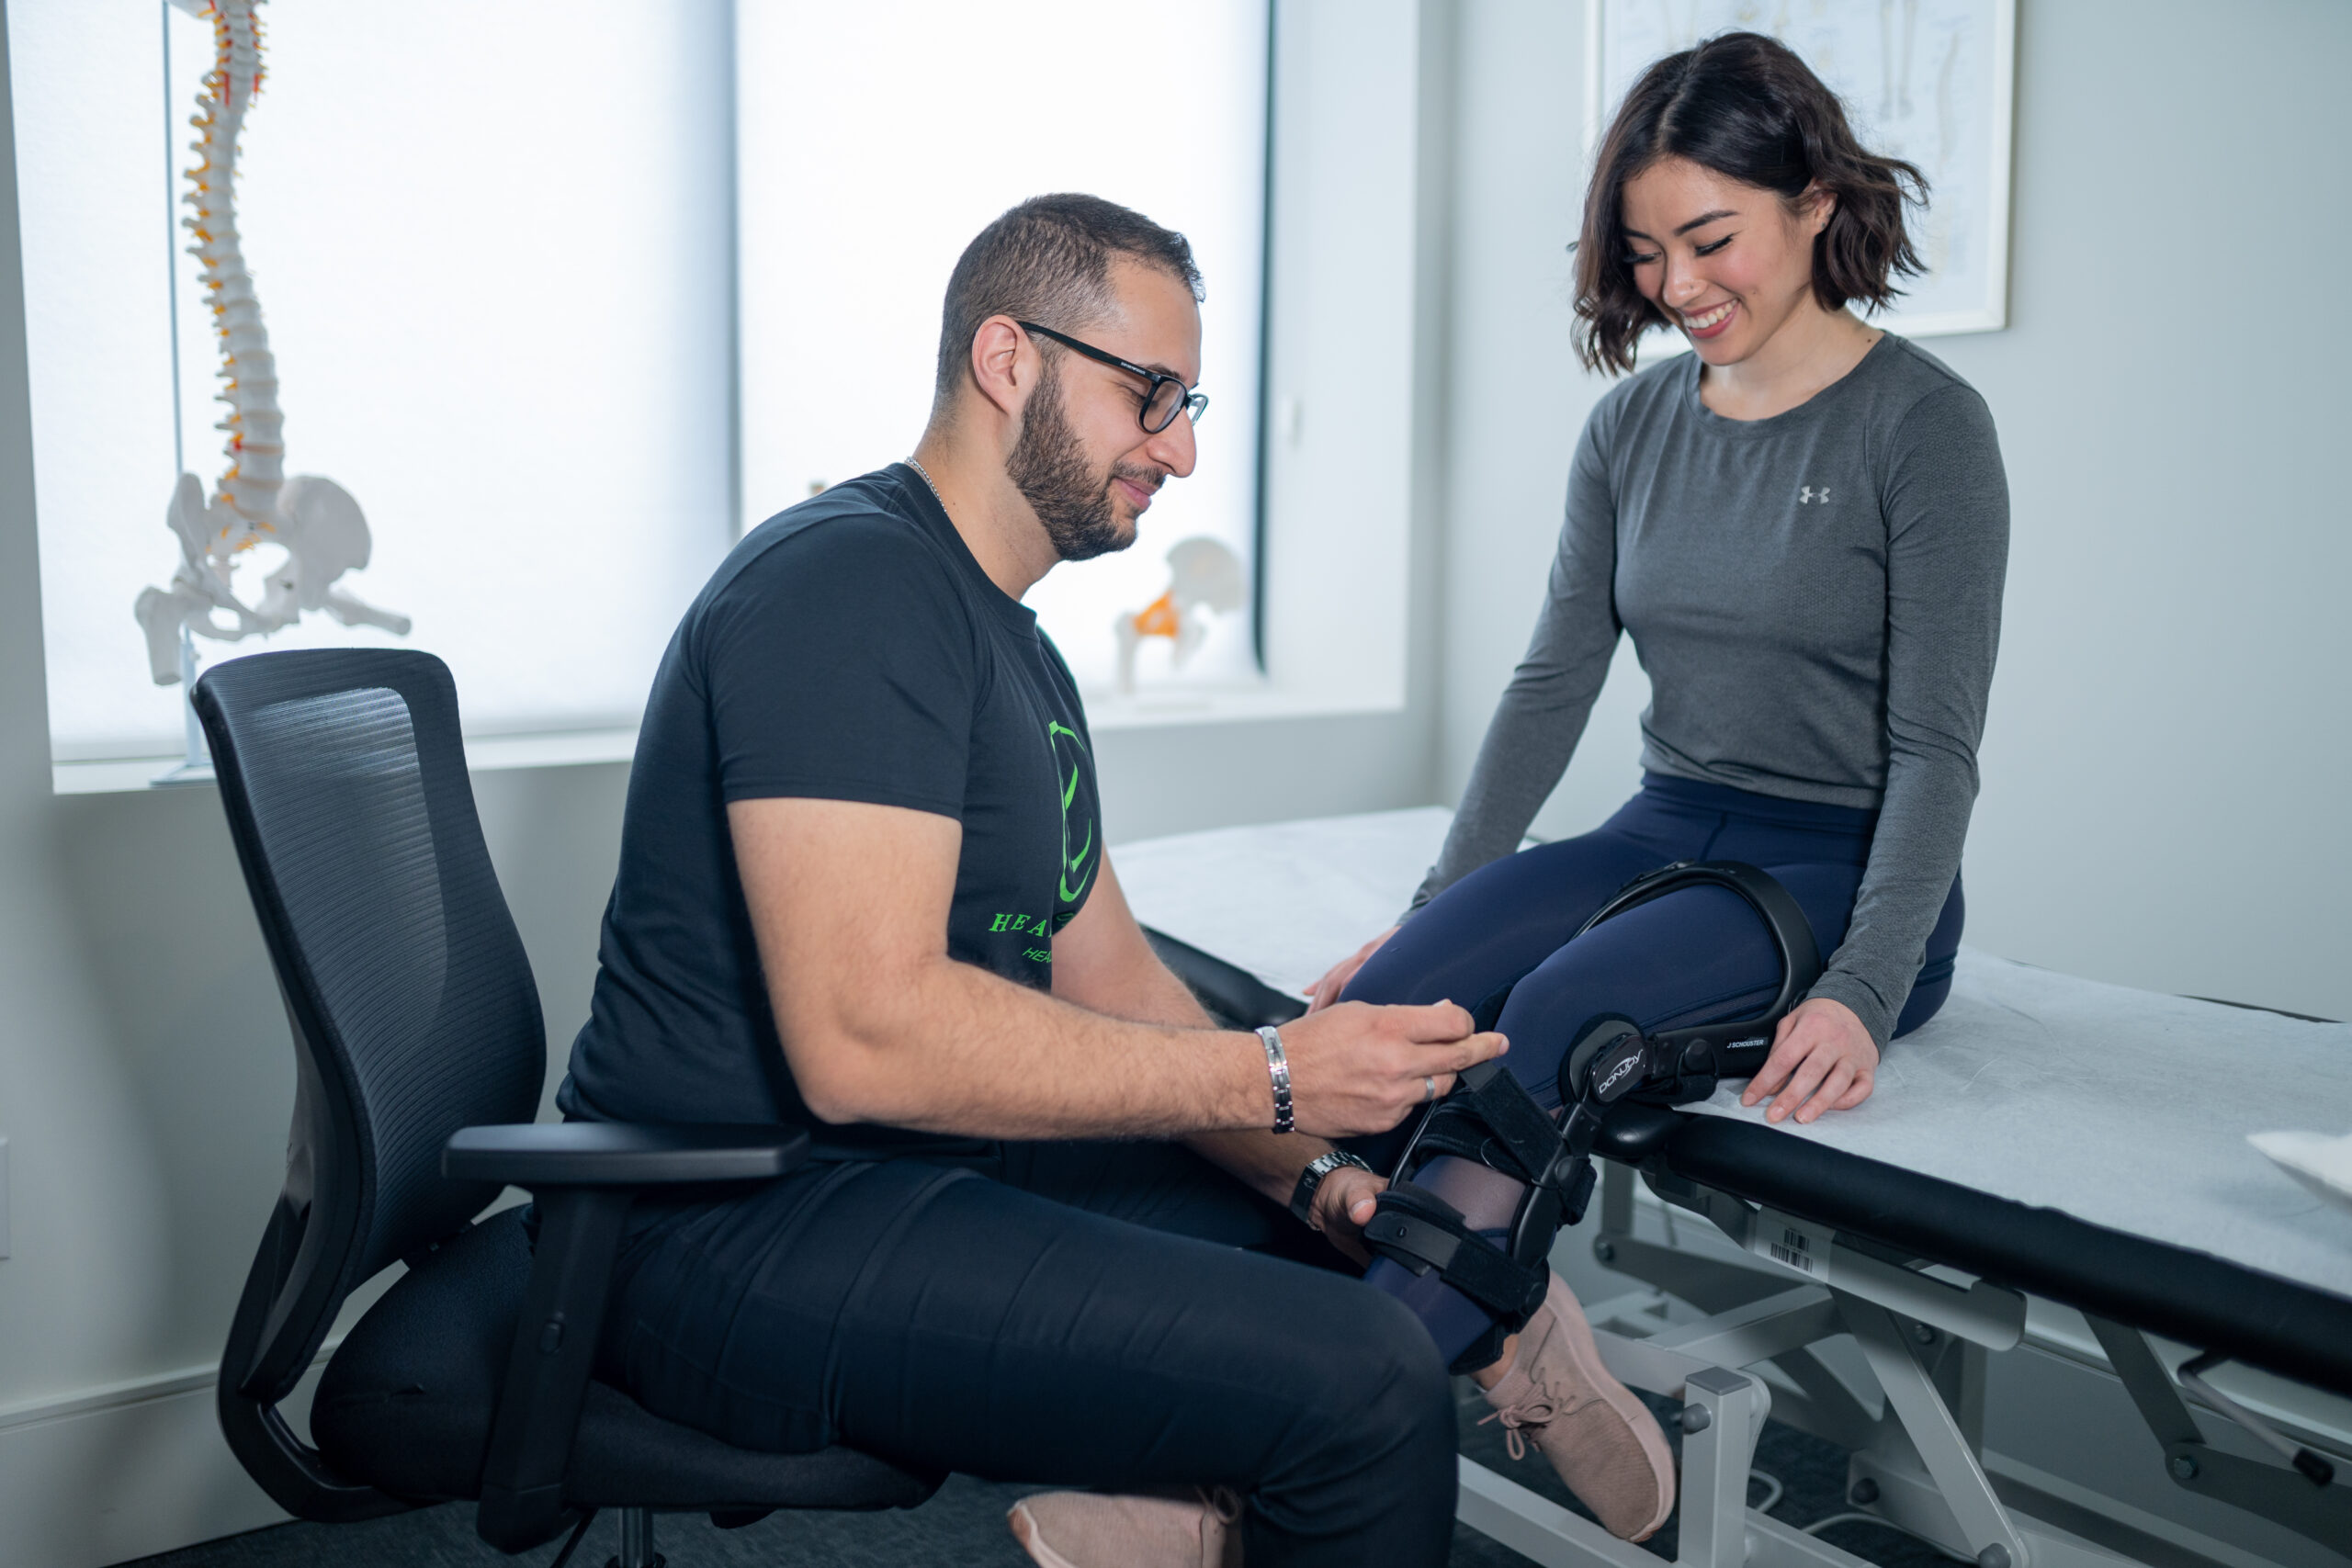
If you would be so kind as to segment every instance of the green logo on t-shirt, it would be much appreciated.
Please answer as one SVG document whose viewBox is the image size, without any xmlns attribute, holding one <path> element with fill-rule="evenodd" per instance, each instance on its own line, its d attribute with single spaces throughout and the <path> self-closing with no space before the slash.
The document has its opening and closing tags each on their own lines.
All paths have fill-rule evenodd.
<svg viewBox="0 0 2352 1568">
<path fill-rule="evenodd" d="M 1075 903 L 1088 886 L 1093 869 L 1088 863 L 1094 850 L 1095 824 L 1090 814 L 1084 822 L 1084 836 L 1075 854 L 1071 853 L 1070 808 L 1079 792 L 1085 756 L 1085 747 L 1076 731 L 1056 721 L 1048 721 L 1048 740 L 1054 750 L 1060 792 L 1062 864 L 1057 893 L 1062 903 Z M 1072 753 L 1065 770 L 1062 744 L 1067 739 Z"/>
</svg>

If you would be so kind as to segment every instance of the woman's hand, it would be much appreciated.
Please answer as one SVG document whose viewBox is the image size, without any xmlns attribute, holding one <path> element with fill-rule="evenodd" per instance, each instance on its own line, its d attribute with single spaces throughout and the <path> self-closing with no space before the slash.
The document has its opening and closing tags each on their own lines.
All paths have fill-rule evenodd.
<svg viewBox="0 0 2352 1568">
<path fill-rule="evenodd" d="M 1309 1013 L 1319 1010 L 1337 1001 L 1348 983 L 1374 953 L 1399 929 L 1392 926 L 1332 967 L 1310 990 Z"/>
<path fill-rule="evenodd" d="M 1804 999 L 1780 1021 L 1769 1059 L 1742 1092 L 1741 1104 L 1751 1107 L 1770 1096 L 1765 1120 L 1776 1123 L 1793 1115 L 1798 1123 L 1812 1123 L 1826 1111 L 1850 1109 L 1865 1101 L 1872 1091 L 1880 1051 L 1856 1014 L 1844 1004 L 1825 997 Z"/>
<path fill-rule="evenodd" d="M 1373 1171 L 1342 1165 L 1332 1170 L 1317 1190 L 1310 1205 L 1313 1224 L 1343 1254 L 1361 1265 L 1369 1265 L 1372 1257 L 1362 1237 L 1363 1227 L 1374 1217 L 1376 1197 L 1389 1183 Z"/>
</svg>

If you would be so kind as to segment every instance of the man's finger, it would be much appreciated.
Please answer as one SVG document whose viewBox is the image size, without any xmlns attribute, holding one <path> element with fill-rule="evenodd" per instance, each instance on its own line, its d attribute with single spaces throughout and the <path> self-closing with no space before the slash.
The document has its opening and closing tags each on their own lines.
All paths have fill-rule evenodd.
<svg viewBox="0 0 2352 1568">
<path fill-rule="evenodd" d="M 1832 1108 L 1841 1110 L 1850 1109 L 1862 1103 L 1869 1098 L 1874 1089 L 1874 1072 L 1868 1067 L 1856 1070 L 1851 1083 Z"/>
<path fill-rule="evenodd" d="M 1449 1074 L 1455 1074 L 1474 1065 L 1495 1058 L 1506 1053 L 1510 1047 L 1507 1038 L 1498 1032 L 1489 1032 L 1472 1035 L 1451 1049 L 1446 1058 L 1451 1064 Z"/>
<path fill-rule="evenodd" d="M 1440 1002 L 1418 1006 L 1397 1005 L 1392 1010 L 1401 1017 L 1408 1039 L 1420 1043 L 1448 1043 L 1462 1040 L 1472 1033 L 1475 1022 L 1468 1011 L 1452 1001 Z"/>
<path fill-rule="evenodd" d="M 1343 1211 L 1351 1216 L 1360 1206 L 1369 1203 L 1388 1185 L 1385 1179 L 1373 1173 L 1343 1167 L 1331 1177 L 1336 1188 L 1335 1195 L 1340 1201 Z"/>
</svg>

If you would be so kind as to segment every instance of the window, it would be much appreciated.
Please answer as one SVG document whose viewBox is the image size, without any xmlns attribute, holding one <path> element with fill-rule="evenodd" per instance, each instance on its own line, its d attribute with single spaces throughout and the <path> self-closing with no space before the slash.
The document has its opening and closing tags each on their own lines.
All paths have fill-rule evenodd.
<svg viewBox="0 0 2352 1568">
<path fill-rule="evenodd" d="M 244 249 L 277 362 L 288 472 L 332 477 L 361 503 L 373 533 L 373 560 L 341 586 L 415 622 L 409 640 L 450 663 L 474 734 L 632 724 L 674 622 L 730 541 L 732 440 L 728 6 L 720 0 L 515 6 L 418 0 L 400 6 L 271 6 L 265 85 L 245 123 L 238 203 Z M 153 684 L 132 601 L 177 564 L 164 510 L 182 464 L 210 489 L 222 470 L 214 345 L 178 219 L 198 78 L 211 67 L 210 25 L 164 5 L 117 4 L 9 6 L 52 747 L 59 760 L 176 752 L 182 731 L 180 688 Z M 208 659 L 311 644 L 401 643 L 311 615 L 266 640 L 198 644 Z"/>
<path fill-rule="evenodd" d="M 1202 387 L 1213 402 L 1199 426 L 1196 473 L 1162 490 L 1129 551 L 1055 570 L 1028 597 L 1091 700 L 1115 688 L 1114 617 L 1149 606 L 1170 584 L 1166 553 L 1178 541 L 1203 535 L 1223 542 L 1249 571 L 1255 551 L 1267 82 L 1265 0 L 1227 0 L 1183 13 L 1101 0 L 1035 0 L 1018 8 L 947 0 L 900 0 L 885 7 L 771 0 L 740 7 L 738 25 L 744 525 L 753 524 L 823 485 L 875 468 L 910 452 L 930 408 L 944 284 L 965 243 L 1001 211 L 1033 194 L 1079 189 L 1118 201 L 1188 235 L 1205 279 Z M 1182 675 L 1187 684 L 1254 683 L 1257 661 L 1246 607 L 1217 616 Z M 1173 645 L 1154 637 L 1138 651 L 1138 686 L 1167 683 Z"/>
<path fill-rule="evenodd" d="M 1195 534 L 1217 537 L 1251 570 L 1255 554 L 1268 19 L 1265 0 L 1233 0 L 1171 27 L 1139 6 L 1033 0 L 1020 11 L 919 0 L 883 8 L 686 0 L 651 9 L 597 0 L 548 7 L 418 0 L 402 7 L 269 7 L 266 84 L 244 125 L 236 198 L 244 251 L 278 367 L 288 473 L 331 477 L 366 511 L 374 555 L 338 586 L 415 623 L 408 639 L 312 615 L 266 639 L 197 643 L 204 660 L 284 647 L 369 644 L 426 648 L 452 665 L 473 737 L 631 726 L 673 624 L 741 525 L 910 450 L 927 411 L 941 291 L 959 247 L 1003 207 L 1045 188 L 1094 189 L 1188 233 L 1207 277 L 1201 470 L 1155 503 L 1136 550 L 1054 574 L 1031 599 L 1091 692 L 1112 684 L 1114 614 L 1146 607 L 1167 587 L 1167 547 Z M 212 65 L 211 25 L 160 3 L 9 7 L 51 739 L 59 761 L 173 754 L 182 743 L 182 690 L 153 684 L 132 602 L 178 563 L 164 509 L 183 470 L 212 491 L 222 471 L 214 339 L 180 219 L 198 80 Z M 1246 684 L 1257 677 L 1248 610 L 1219 617 L 1182 679 Z M 978 60 L 1005 62 L 1020 90 L 983 92 L 970 73 Z M 1141 655 L 1144 683 L 1166 683 L 1169 646 L 1154 638 Z"/>
</svg>

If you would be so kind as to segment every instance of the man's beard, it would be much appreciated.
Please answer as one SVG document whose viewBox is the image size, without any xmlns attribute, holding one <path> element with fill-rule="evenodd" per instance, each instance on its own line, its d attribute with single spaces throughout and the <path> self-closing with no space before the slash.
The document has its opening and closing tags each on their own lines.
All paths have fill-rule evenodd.
<svg viewBox="0 0 2352 1568">
<path fill-rule="evenodd" d="M 1007 462 L 1007 475 L 1035 512 L 1062 561 L 1080 561 L 1125 548 L 1135 541 L 1132 530 L 1123 530 L 1114 510 L 1110 487 L 1119 469 L 1092 470 L 1065 417 L 1057 367 L 1047 363 L 1025 407 L 1023 428 Z"/>
</svg>

